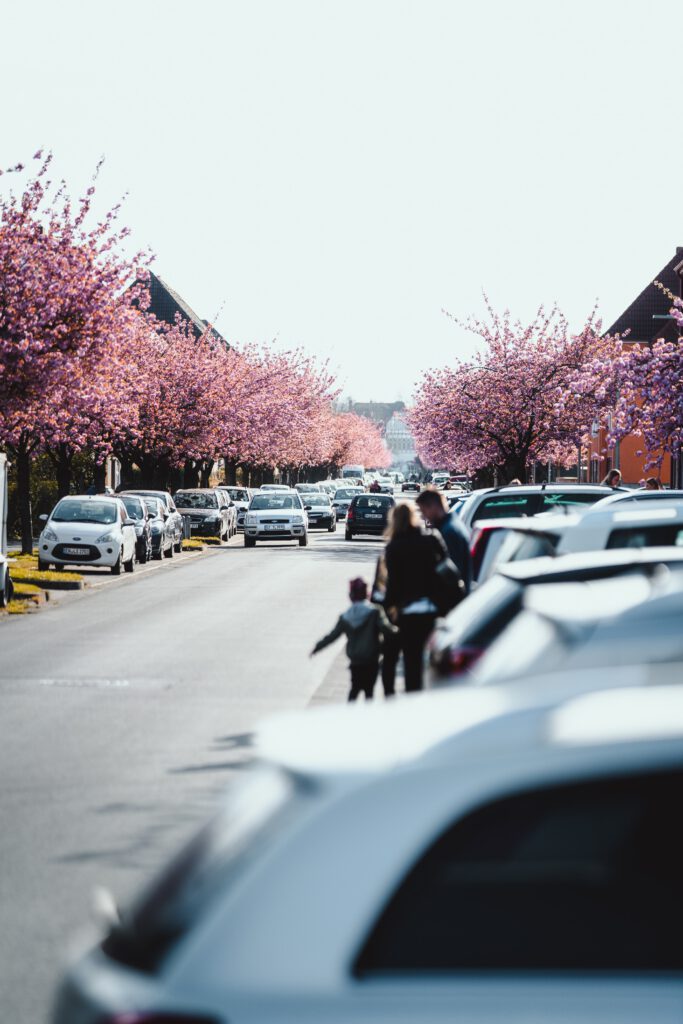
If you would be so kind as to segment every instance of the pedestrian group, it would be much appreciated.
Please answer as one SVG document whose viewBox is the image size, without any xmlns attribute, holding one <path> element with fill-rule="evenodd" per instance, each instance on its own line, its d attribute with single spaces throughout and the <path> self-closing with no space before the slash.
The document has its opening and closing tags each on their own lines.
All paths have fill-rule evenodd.
<svg viewBox="0 0 683 1024">
<path fill-rule="evenodd" d="M 351 580 L 349 587 L 350 607 L 340 616 L 334 628 L 314 646 L 313 655 L 343 635 L 347 638 L 346 650 L 351 674 L 349 701 L 355 701 L 361 692 L 371 700 L 380 668 L 385 697 L 394 697 L 397 665 L 402 653 L 406 693 L 422 690 L 425 647 L 438 617 L 453 609 L 468 594 L 471 583 L 471 565 L 468 533 L 464 525 L 449 510 L 443 495 L 434 488 L 426 488 L 416 499 L 417 508 L 407 503 L 397 505 L 391 510 L 384 553 L 379 557 L 371 590 L 361 578 Z M 418 508 L 428 526 L 423 526 L 418 519 Z"/>
</svg>

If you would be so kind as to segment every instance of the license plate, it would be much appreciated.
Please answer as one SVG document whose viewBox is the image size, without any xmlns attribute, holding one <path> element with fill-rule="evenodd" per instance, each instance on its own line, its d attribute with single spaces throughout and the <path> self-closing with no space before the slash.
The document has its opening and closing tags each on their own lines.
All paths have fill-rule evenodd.
<svg viewBox="0 0 683 1024">
<path fill-rule="evenodd" d="M 286 528 L 286 524 L 266 524 L 265 529 L 268 531 L 278 531 Z"/>
<path fill-rule="evenodd" d="M 372 513 L 367 513 L 365 517 L 367 519 L 383 519 L 382 514 Z"/>
<path fill-rule="evenodd" d="M 81 547 L 64 547 L 64 553 L 67 555 L 75 555 L 73 556 L 88 555 L 90 549 Z"/>
</svg>

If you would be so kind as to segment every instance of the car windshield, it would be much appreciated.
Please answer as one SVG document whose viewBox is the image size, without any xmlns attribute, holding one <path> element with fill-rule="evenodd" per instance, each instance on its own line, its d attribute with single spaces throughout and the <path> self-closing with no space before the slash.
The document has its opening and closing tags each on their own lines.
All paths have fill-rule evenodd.
<svg viewBox="0 0 683 1024">
<path fill-rule="evenodd" d="M 299 499 L 291 495 L 287 494 L 270 493 L 255 496 L 252 500 L 250 507 L 251 510 L 271 510 L 300 508 Z"/>
<path fill-rule="evenodd" d="M 241 488 L 234 488 L 222 488 L 229 494 L 231 501 L 248 501 L 248 494 L 246 490 Z"/>
<path fill-rule="evenodd" d="M 131 497 L 122 497 L 128 516 L 133 519 L 140 520 L 146 516 L 143 508 L 142 499 Z"/>
<path fill-rule="evenodd" d="M 112 501 L 101 501 L 86 499 L 81 500 L 69 498 L 59 502 L 52 515 L 51 520 L 57 522 L 77 522 L 107 524 L 113 524 L 118 518 L 118 506 Z"/>
<path fill-rule="evenodd" d="M 161 515 L 161 502 L 154 498 L 145 498 L 145 504 L 148 512 L 153 515 L 157 516 Z"/>
<path fill-rule="evenodd" d="M 178 492 L 174 495 L 176 506 L 180 508 L 213 509 L 219 506 L 216 495 L 212 493 L 194 492 Z"/>
<path fill-rule="evenodd" d="M 329 507 L 331 503 L 328 496 L 319 494 L 306 494 L 304 498 L 305 503 L 313 507 Z"/>
<path fill-rule="evenodd" d="M 350 500 L 357 494 L 361 492 L 357 489 L 338 489 L 334 495 L 334 500 Z"/>
</svg>

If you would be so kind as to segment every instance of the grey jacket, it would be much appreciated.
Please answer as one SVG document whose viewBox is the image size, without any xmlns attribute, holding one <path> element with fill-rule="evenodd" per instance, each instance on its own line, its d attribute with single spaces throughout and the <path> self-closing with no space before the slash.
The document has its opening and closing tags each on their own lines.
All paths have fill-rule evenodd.
<svg viewBox="0 0 683 1024">
<path fill-rule="evenodd" d="M 377 663 L 381 652 L 381 634 L 389 636 L 396 634 L 398 630 L 389 622 L 382 608 L 367 601 L 355 602 L 340 616 L 334 629 L 320 640 L 314 647 L 313 654 L 332 643 L 343 634 L 347 636 L 346 653 L 352 665 Z"/>
</svg>

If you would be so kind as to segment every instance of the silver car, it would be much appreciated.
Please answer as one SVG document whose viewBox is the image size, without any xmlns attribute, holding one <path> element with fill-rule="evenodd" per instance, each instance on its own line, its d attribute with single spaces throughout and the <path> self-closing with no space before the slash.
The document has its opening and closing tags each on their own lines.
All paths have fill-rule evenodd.
<svg viewBox="0 0 683 1024">
<path fill-rule="evenodd" d="M 253 497 L 245 517 L 244 526 L 244 547 L 254 547 L 257 541 L 290 540 L 297 540 L 300 546 L 306 546 L 308 542 L 308 519 L 301 496 L 294 490 L 261 492 Z"/>
</svg>

